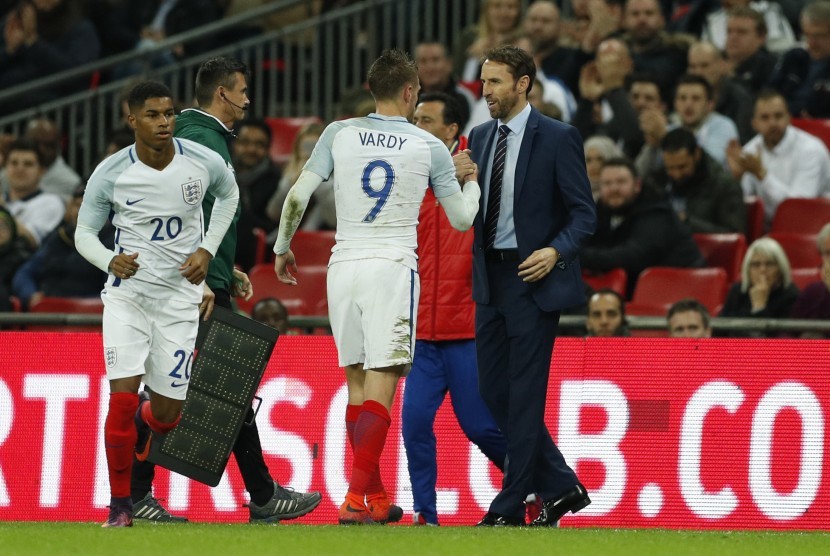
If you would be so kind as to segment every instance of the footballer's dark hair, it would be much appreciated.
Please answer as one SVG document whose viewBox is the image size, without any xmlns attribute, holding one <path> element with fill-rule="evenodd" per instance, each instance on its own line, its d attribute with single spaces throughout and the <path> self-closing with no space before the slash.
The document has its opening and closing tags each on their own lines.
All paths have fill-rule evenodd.
<svg viewBox="0 0 830 556">
<path fill-rule="evenodd" d="M 140 110 L 148 99 L 153 98 L 174 98 L 169 88 L 162 83 L 155 81 L 141 81 L 134 86 L 127 95 L 127 102 L 131 112 L 136 112 Z"/>
<path fill-rule="evenodd" d="M 525 92 L 527 96 L 531 90 L 536 78 L 536 68 L 535 63 L 531 55 L 524 50 L 515 46 L 505 45 L 490 50 L 485 53 L 485 59 L 489 61 L 505 64 L 508 68 L 509 73 L 513 76 L 514 81 L 518 81 L 521 77 L 526 76 L 530 77 L 527 90 Z"/>
<path fill-rule="evenodd" d="M 384 51 L 372 64 L 367 73 L 367 80 L 370 91 L 376 101 L 385 100 L 393 100 L 407 84 L 418 84 L 418 72 L 416 64 L 409 54 L 397 49 L 390 49 Z"/>
<path fill-rule="evenodd" d="M 247 65 L 235 59 L 226 57 L 214 57 L 206 61 L 199 67 L 196 77 L 195 94 L 198 105 L 203 108 L 210 107 L 214 93 L 219 86 L 231 89 L 235 84 L 236 74 L 241 73 L 247 78 L 249 74 Z"/>
</svg>

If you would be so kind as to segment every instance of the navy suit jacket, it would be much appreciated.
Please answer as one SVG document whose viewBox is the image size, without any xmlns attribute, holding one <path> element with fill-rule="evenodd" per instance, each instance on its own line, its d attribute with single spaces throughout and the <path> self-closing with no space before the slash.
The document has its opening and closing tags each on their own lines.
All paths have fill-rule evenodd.
<svg viewBox="0 0 830 556">
<path fill-rule="evenodd" d="M 540 309 L 547 311 L 561 310 L 584 302 L 585 298 L 578 255 L 580 244 L 594 233 L 596 225 L 596 209 L 586 171 L 582 139 L 575 128 L 542 115 L 535 108 L 531 108 L 516 166 L 513 207 L 515 233 L 520 260 L 524 260 L 534 251 L 548 246 L 553 247 L 560 253 L 560 259 L 549 274 L 539 282 L 529 283 L 533 297 Z M 482 194 L 479 211 L 474 221 L 475 231 L 473 253 L 473 298 L 478 303 L 489 304 L 490 293 L 484 251 L 485 245 L 483 235 L 485 206 Z M 487 160 L 496 135 L 497 119 L 473 128 L 469 136 L 469 148 L 479 168 L 479 183 L 488 185 L 491 161 Z"/>
</svg>

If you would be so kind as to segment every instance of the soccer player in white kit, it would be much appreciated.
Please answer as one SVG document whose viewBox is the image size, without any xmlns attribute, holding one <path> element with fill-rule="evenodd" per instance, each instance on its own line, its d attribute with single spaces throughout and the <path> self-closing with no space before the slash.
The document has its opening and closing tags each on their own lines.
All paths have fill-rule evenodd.
<svg viewBox="0 0 830 556">
<path fill-rule="evenodd" d="M 173 138 L 175 116 L 171 92 L 161 83 L 149 81 L 137 84 L 129 94 L 129 123 L 135 133 L 136 143 L 106 158 L 94 171 L 87 184 L 75 236 L 77 251 L 93 264 L 110 275 L 101 294 L 104 302 L 103 333 L 105 363 L 111 391 L 104 433 L 111 492 L 110 513 L 104 527 L 124 527 L 132 525 L 132 503 L 130 495 L 130 475 L 137 436 L 135 419 L 139 404 L 138 389 L 142 379 L 152 392 L 150 401 L 142 404 L 139 415 L 153 433 L 164 434 L 176 427 L 187 390 L 198 323 L 203 286 L 209 263 L 233 218 L 238 202 L 238 190 L 233 175 L 219 155 L 195 142 Z M 115 252 L 106 248 L 97 236 L 112 211 L 115 229 Z M 218 198 L 208 230 L 204 232 L 201 202 L 208 189 Z"/>
<path fill-rule="evenodd" d="M 376 112 L 364 117 L 331 123 L 326 129 L 284 204 L 276 247 L 275 273 L 283 283 L 297 284 L 287 268 L 297 269 L 289 244 L 315 188 L 333 174 L 337 220 L 336 243 L 329 264 L 327 284 L 330 320 L 341 366 L 345 367 L 348 390 L 346 426 L 354 457 L 348 492 L 339 512 L 340 524 L 385 523 L 402 519 L 402 508 L 392 505 L 382 485 L 378 464 L 391 420 L 390 414 L 399 378 L 407 373 L 412 360 L 419 290 L 416 249 L 418 214 L 426 189 L 430 185 L 454 227 L 462 232 L 472 226 L 480 195 L 475 168 L 468 157 L 458 171 L 465 181 L 463 192 L 456 179 L 456 169 L 446 146 L 431 134 L 411 124 L 420 88 L 416 65 L 406 53 L 393 50 L 385 51 L 370 67 L 367 80 L 376 102 Z"/>
</svg>

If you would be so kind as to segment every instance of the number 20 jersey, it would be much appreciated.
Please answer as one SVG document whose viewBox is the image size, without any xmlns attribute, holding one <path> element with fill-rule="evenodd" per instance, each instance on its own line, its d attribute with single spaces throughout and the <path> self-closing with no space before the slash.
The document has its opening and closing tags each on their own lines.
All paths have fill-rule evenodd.
<svg viewBox="0 0 830 556">
<path fill-rule="evenodd" d="M 431 134 L 415 126 L 402 117 L 388 117 L 372 113 L 366 117 L 334 122 L 326 128 L 304 169 L 312 172 L 325 179 L 333 178 L 337 219 L 336 243 L 330 263 L 370 258 L 385 258 L 397 261 L 416 270 L 417 227 L 419 211 L 427 186 L 431 185 L 437 199 L 460 191 L 451 156 L 447 147 Z"/>
<path fill-rule="evenodd" d="M 203 286 L 192 284 L 180 275 L 179 267 L 200 246 L 204 233 L 202 202 L 209 187 L 221 198 L 223 191 L 236 187 L 234 176 L 225 163 L 216 153 L 198 143 L 178 138 L 174 140 L 175 154 L 173 160 L 162 170 L 156 170 L 142 163 L 136 155 L 134 145 L 121 150 L 102 162 L 90 178 L 84 198 L 84 209 L 78 219 L 86 224 L 105 220 L 112 210 L 112 222 L 116 229 L 115 253 L 138 253 L 139 271 L 126 281 L 109 274 L 104 292 L 120 295 L 138 294 L 159 299 L 175 298 L 183 301 L 200 302 Z"/>
</svg>

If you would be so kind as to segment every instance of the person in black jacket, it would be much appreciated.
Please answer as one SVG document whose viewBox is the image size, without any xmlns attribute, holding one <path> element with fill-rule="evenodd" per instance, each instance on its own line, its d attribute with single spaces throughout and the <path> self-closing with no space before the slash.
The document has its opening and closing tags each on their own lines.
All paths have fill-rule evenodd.
<svg viewBox="0 0 830 556">
<path fill-rule="evenodd" d="M 614 158 L 605 162 L 600 177 L 600 196 L 597 206 L 597 228 L 595 233 L 583 246 L 580 259 L 583 269 L 602 272 L 617 268 L 624 268 L 628 276 L 627 292 L 629 297 L 633 292 L 639 272 L 653 266 L 686 267 L 704 267 L 704 260 L 688 229 L 679 221 L 672 208 L 658 193 L 650 188 L 644 188 L 631 161 L 624 158 Z"/>
<path fill-rule="evenodd" d="M 272 134 L 270 127 L 263 120 L 247 120 L 240 123 L 237 129 L 237 138 L 231 146 L 233 164 L 240 192 L 241 213 L 237 226 L 238 242 L 235 262 L 247 272 L 255 263 L 255 255 L 256 243 L 253 239 L 253 229 L 262 228 L 267 235 L 277 227 L 278 222 L 271 219 L 266 212 L 268 201 L 275 192 L 282 176 L 282 172 L 269 156 Z"/>
<path fill-rule="evenodd" d="M 773 239 L 764 237 L 754 241 L 749 247 L 743 261 L 740 281 L 732 285 L 719 316 L 724 317 L 755 318 L 788 318 L 799 294 L 798 288 L 792 283 L 790 263 L 782 247 Z"/>
<path fill-rule="evenodd" d="M 648 176 L 647 181 L 667 197 L 679 218 L 692 233 L 743 233 L 746 229 L 746 211 L 743 198 L 743 190 L 727 171 L 701 148 L 692 132 L 682 127 L 667 133 L 661 142 L 664 167 Z"/>
<path fill-rule="evenodd" d="M 32 257 L 17 270 L 12 281 L 12 292 L 25 306 L 29 306 L 42 297 L 99 297 L 106 275 L 85 259 L 75 249 L 74 236 L 79 210 L 83 196 L 84 187 L 79 185 L 68 204 L 66 212 L 60 224 L 45 237 L 41 245 Z M 114 230 L 109 224 L 101 232 L 102 243 L 110 248 L 113 246 Z"/>
</svg>

